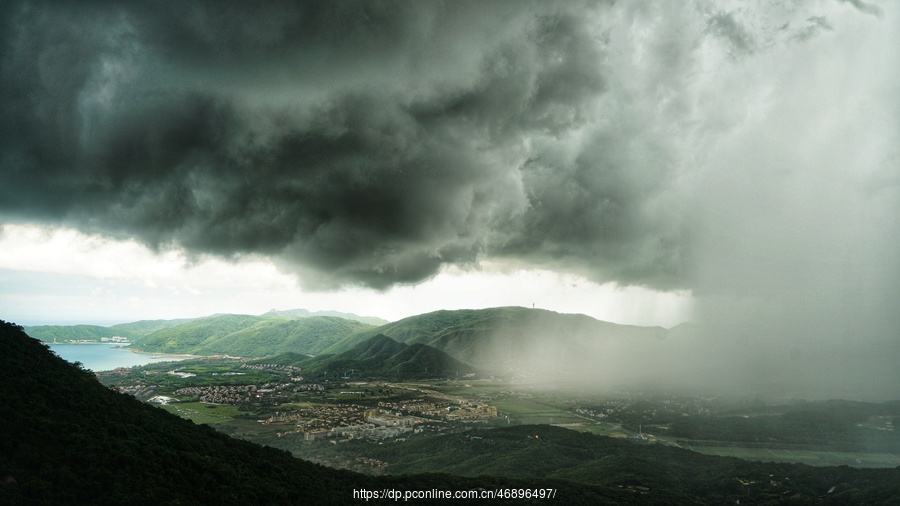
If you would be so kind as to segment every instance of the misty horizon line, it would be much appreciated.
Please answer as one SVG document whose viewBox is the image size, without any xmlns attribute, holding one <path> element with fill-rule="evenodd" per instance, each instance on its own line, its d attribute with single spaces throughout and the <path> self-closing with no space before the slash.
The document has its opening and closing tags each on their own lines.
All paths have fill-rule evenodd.
<svg viewBox="0 0 900 506">
<path fill-rule="evenodd" d="M 143 321 L 152 321 L 193 320 L 225 315 L 264 316 L 270 312 L 307 311 L 313 314 L 309 316 L 324 316 L 316 313 L 336 312 L 366 318 L 378 318 L 393 323 L 409 318 L 444 311 L 474 311 L 510 308 L 519 308 L 528 310 L 543 311 L 561 315 L 578 315 L 588 317 L 600 322 L 610 323 L 621 326 L 649 328 L 659 328 L 670 330 L 686 325 L 695 325 L 694 320 L 686 320 L 670 326 L 660 325 L 645 325 L 629 323 L 623 323 L 609 319 L 602 319 L 583 312 L 574 312 L 560 311 L 538 307 L 530 307 L 518 305 L 503 305 L 499 306 L 471 307 L 444 309 L 437 309 L 408 315 L 400 318 L 390 319 L 374 314 L 360 314 L 339 309 L 324 309 L 312 310 L 305 308 L 299 308 L 282 309 L 272 308 L 261 313 L 247 312 L 218 312 L 196 316 L 148 316 L 135 319 L 130 318 L 100 319 L 93 318 L 79 319 L 66 318 L 56 319 L 33 318 L 9 319 L 15 323 L 26 327 L 39 326 L 68 326 L 89 325 L 106 327 Z"/>
</svg>

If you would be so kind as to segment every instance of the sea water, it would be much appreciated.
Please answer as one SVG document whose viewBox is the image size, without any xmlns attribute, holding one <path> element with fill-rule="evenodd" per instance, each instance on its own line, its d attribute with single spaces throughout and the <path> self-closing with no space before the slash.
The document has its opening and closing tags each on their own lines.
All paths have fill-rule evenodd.
<svg viewBox="0 0 900 506">
<path fill-rule="evenodd" d="M 188 357 L 162 354 L 152 354 L 136 353 L 119 344 L 61 344 L 47 343 L 50 349 L 60 357 L 70 362 L 81 362 L 84 368 L 95 371 L 103 371 L 112 370 L 119 367 L 130 367 L 165 361 L 182 360 Z"/>
</svg>

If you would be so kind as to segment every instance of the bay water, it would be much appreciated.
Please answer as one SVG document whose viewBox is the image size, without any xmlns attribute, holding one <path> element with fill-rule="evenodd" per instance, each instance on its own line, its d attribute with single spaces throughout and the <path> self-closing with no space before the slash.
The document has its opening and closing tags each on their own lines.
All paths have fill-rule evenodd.
<svg viewBox="0 0 900 506">
<path fill-rule="evenodd" d="M 81 362 L 84 368 L 97 372 L 111 370 L 120 367 L 130 367 L 165 361 L 183 360 L 189 357 L 163 354 L 136 353 L 119 344 L 62 344 L 46 343 L 52 351 L 62 358 L 70 362 Z"/>
</svg>

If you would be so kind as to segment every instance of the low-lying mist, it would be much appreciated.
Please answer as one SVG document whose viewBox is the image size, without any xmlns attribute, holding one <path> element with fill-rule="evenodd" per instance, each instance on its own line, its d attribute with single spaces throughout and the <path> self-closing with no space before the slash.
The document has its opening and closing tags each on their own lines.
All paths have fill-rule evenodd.
<svg viewBox="0 0 900 506">
<path fill-rule="evenodd" d="M 533 384 L 536 388 L 607 391 L 622 390 L 711 395 L 729 395 L 787 400 L 846 399 L 872 401 L 900 399 L 900 373 L 895 365 L 900 362 L 900 343 L 887 332 L 878 333 L 870 326 L 852 326 L 847 321 L 789 326 L 789 319 L 753 319 L 749 318 L 683 324 L 670 329 L 608 325 L 604 328 L 564 329 L 535 323 L 526 329 L 499 328 L 488 340 L 489 347 L 470 358 L 474 363 Z"/>
</svg>

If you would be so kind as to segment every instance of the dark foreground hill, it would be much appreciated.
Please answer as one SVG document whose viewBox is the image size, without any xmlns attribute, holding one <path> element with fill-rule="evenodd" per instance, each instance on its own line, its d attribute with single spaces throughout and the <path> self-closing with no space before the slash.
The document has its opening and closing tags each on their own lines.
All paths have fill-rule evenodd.
<svg viewBox="0 0 900 506">
<path fill-rule="evenodd" d="M 227 438 L 204 426 L 198 426 L 128 397 L 103 388 L 89 371 L 80 370 L 49 352 L 41 343 L 26 336 L 20 329 L 4 322 L 0 326 L 0 448 L 0 504 L 115 504 L 288 503 L 328 496 L 327 490 L 346 490 L 353 477 L 303 462 L 274 450 Z"/>
<path fill-rule="evenodd" d="M 97 504 L 101 505 L 144 504 L 361 504 L 365 501 L 353 499 L 354 490 L 462 490 L 548 487 L 557 488 L 556 497 L 568 504 L 620 504 L 629 502 L 631 496 L 620 491 L 551 480 L 514 480 L 502 478 L 463 479 L 445 475 L 376 478 L 327 468 L 293 458 L 286 452 L 229 437 L 103 387 L 90 372 L 79 369 L 51 353 L 44 344 L 27 336 L 19 326 L 0 321 L 0 504 Z M 491 504 L 521 504 L 521 500 L 495 501 Z M 395 504 L 394 500 L 366 502 L 370 504 Z"/>
<path fill-rule="evenodd" d="M 355 346 L 349 350 L 336 355 L 325 355 L 297 360 L 297 354 L 287 354 L 274 358 L 275 362 L 302 367 L 305 376 L 312 379 L 336 373 L 341 378 L 357 379 L 377 377 L 398 380 L 456 377 L 474 372 L 473 368 L 441 351 L 426 345 L 418 344 L 409 345 L 398 342 L 386 336 L 379 334 Z M 264 359 L 267 363 L 273 360 Z"/>
</svg>

